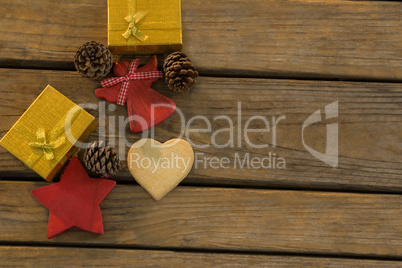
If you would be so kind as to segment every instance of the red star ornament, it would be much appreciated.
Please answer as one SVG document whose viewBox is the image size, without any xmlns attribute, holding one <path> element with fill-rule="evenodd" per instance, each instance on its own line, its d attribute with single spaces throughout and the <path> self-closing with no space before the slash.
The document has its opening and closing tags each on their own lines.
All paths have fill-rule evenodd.
<svg viewBox="0 0 402 268">
<path fill-rule="evenodd" d="M 99 205 L 117 183 L 111 180 L 90 178 L 79 160 L 75 157 L 73 157 L 61 177 L 60 182 L 32 190 L 31 193 L 39 202 L 49 210 L 48 232 L 47 237 L 50 239 L 74 227 L 90 232 L 100 234 L 104 234 L 101 210 Z"/>
<path fill-rule="evenodd" d="M 101 81 L 102 88 L 96 89 L 95 94 L 97 97 L 105 99 L 111 103 L 116 103 L 120 105 L 127 105 L 130 129 L 135 133 L 141 132 L 151 128 L 167 119 L 174 113 L 176 106 L 174 101 L 152 89 L 151 85 L 159 79 L 164 77 L 163 72 L 158 71 L 158 60 L 155 55 L 146 65 L 137 69 L 139 63 L 139 59 L 134 60 L 130 63 L 123 61 L 116 63 L 114 70 L 115 77 Z"/>
</svg>

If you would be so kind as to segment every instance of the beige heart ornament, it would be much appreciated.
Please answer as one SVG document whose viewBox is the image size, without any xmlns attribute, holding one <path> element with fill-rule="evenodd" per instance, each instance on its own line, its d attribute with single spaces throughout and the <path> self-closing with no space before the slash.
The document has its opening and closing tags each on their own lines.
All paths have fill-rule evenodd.
<svg viewBox="0 0 402 268">
<path fill-rule="evenodd" d="M 153 139 L 142 139 L 133 144 L 128 153 L 127 164 L 130 172 L 134 178 L 155 200 L 159 200 L 172 190 L 187 176 L 191 169 L 194 162 L 194 153 L 190 144 L 186 141 L 182 139 L 173 139 L 168 141 L 163 144 Z"/>
</svg>

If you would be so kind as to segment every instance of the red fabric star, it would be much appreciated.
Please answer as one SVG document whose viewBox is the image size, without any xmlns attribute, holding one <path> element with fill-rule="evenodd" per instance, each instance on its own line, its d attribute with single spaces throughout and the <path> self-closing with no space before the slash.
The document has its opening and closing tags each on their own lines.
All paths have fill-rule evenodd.
<svg viewBox="0 0 402 268">
<path fill-rule="evenodd" d="M 89 177 L 79 160 L 75 157 L 73 157 L 61 177 L 60 182 L 32 190 L 31 193 L 39 202 L 49 210 L 48 232 L 47 237 L 50 239 L 74 227 L 90 232 L 100 234 L 104 234 L 102 216 L 99 205 L 112 189 L 116 185 L 116 181 L 101 179 L 94 179 Z"/>
</svg>

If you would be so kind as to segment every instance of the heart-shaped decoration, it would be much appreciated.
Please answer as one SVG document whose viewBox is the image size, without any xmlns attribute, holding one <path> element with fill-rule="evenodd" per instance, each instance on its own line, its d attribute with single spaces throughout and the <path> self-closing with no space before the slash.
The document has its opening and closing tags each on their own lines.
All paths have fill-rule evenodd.
<svg viewBox="0 0 402 268">
<path fill-rule="evenodd" d="M 128 167 L 130 172 L 135 179 L 155 200 L 159 200 L 172 190 L 187 176 L 191 169 L 194 161 L 194 153 L 190 144 L 186 141 L 182 139 L 173 139 L 168 141 L 163 144 L 153 139 L 142 139 L 133 144 L 128 153 L 127 161 Z"/>
</svg>

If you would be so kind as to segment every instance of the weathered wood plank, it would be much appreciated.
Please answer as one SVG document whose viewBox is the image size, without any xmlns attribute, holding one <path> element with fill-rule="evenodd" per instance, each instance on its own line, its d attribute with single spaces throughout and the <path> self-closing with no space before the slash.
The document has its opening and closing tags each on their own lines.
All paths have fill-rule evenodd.
<svg viewBox="0 0 402 268">
<path fill-rule="evenodd" d="M 166 267 L 262 267 L 341 267 L 366 268 L 371 267 L 375 268 L 380 267 L 400 267 L 402 263 L 395 261 L 384 261 L 353 259 L 301 257 L 289 256 L 261 255 L 225 254 L 203 253 L 191 253 L 168 251 L 142 250 L 78 248 L 31 247 L 14 247 L 2 246 L 0 249 L 0 257 L 4 266 L 30 267 L 34 262 L 35 266 L 46 267 L 81 267 L 85 266 L 98 267 Z"/>
<path fill-rule="evenodd" d="M 218 249 L 271 251 L 280 252 L 318 252 L 324 254 L 352 254 L 395 257 L 402 256 L 402 197 L 397 195 L 383 195 L 288 191 L 179 187 L 159 201 L 155 201 L 139 186 L 117 185 L 101 204 L 105 231 L 105 235 L 98 235 L 76 230 L 71 230 L 51 240 L 46 239 L 48 212 L 30 194 L 31 189 L 48 184 L 44 182 L 4 182 L 0 183 L 0 241 L 5 244 L 11 241 L 24 242 L 36 242 L 52 244 L 97 245 L 137 247 L 195 248 L 214 250 Z"/>
<path fill-rule="evenodd" d="M 227 148 L 217 148 L 211 145 L 207 148 L 195 149 L 199 160 L 203 157 L 228 157 L 231 162 L 230 168 L 215 168 L 209 163 L 205 169 L 202 162 L 194 169 L 184 183 L 228 184 L 312 188 L 402 191 L 401 148 L 402 133 L 401 110 L 402 93 L 400 84 L 303 81 L 279 80 L 210 78 L 203 77 L 190 94 L 177 95 L 168 91 L 162 80 L 155 84 L 155 88 L 173 99 L 184 114 L 187 124 L 192 116 L 202 115 L 211 120 L 212 131 L 229 127 L 229 123 L 222 120 L 212 121 L 216 116 L 225 115 L 234 120 L 234 128 L 238 125 L 245 126 L 247 120 L 252 116 L 265 115 L 270 122 L 271 132 L 265 133 L 249 133 L 250 141 L 257 144 L 269 143 L 269 147 L 261 149 L 249 146 L 243 135 L 241 139 L 241 146 L 237 147 L 237 129 L 234 134 L 235 146 Z M 48 83 L 52 85 L 77 103 L 99 103 L 93 92 L 100 85 L 73 72 L 6 69 L 0 69 L 0 77 L 2 84 L 0 99 L 0 138 L 6 133 Z M 303 122 L 315 111 L 339 99 L 339 166 L 334 168 L 313 157 L 303 146 L 301 134 Z M 286 169 L 271 168 L 247 169 L 240 169 L 240 165 L 234 166 L 236 154 L 263 157 L 269 156 L 269 152 L 274 153 L 286 160 Z M 23 164 L 4 149 L 0 148 L 0 164 L 1 176 L 34 175 Z M 134 142 L 141 137 L 129 131 L 128 126 L 121 133 L 114 127 L 116 135 L 109 135 L 110 122 L 117 121 L 118 116 L 127 117 L 126 107 L 118 107 L 114 112 L 107 111 L 107 122 L 101 124 L 106 126 L 108 141 L 118 143 L 118 139 L 125 135 L 130 142 Z M 155 128 L 155 138 L 163 142 L 169 139 L 178 137 L 181 132 L 181 118 L 176 114 Z M 325 124 L 317 124 L 305 129 L 305 143 L 319 151 L 325 151 Z M 189 139 L 196 144 L 211 144 L 211 133 L 202 133 L 190 133 Z M 272 116 L 278 118 L 283 115 L 287 117 L 277 124 L 277 148 L 272 148 Z M 216 136 L 219 144 L 225 144 L 229 139 L 229 132 L 224 132 Z M 242 103 L 242 124 L 237 124 L 237 110 L 238 100 Z M 190 128 L 205 128 L 206 124 L 200 120 L 194 120 Z M 120 179 L 126 178 L 132 180 L 126 169 L 118 175 Z M 124 156 L 130 147 L 116 146 L 121 149 Z M 250 127 L 263 127 L 256 120 Z M 93 133 L 92 139 L 98 138 L 98 130 Z M 98 112 L 94 111 L 94 115 L 99 119 Z M 336 118 L 327 122 L 337 122 Z"/>
<path fill-rule="evenodd" d="M 402 4 L 397 2 L 377 1 L 350 1 L 338 0 L 328 1 L 316 0 L 312 1 L 298 0 L 255 0 L 251 1 L 235 0 L 206 1 L 192 0 L 182 0 L 184 51 L 189 54 L 202 73 L 208 74 L 283 77 L 331 77 L 349 79 L 371 79 L 402 80 L 402 23 L 400 19 L 402 12 Z M 0 9 L 1 38 L 0 43 L 0 67 L 34 67 L 58 69 L 73 69 L 72 60 L 75 52 L 80 45 L 87 41 L 96 40 L 106 43 L 107 15 L 107 0 L 74 0 L 61 3 L 48 0 L 3 0 Z"/>
</svg>

